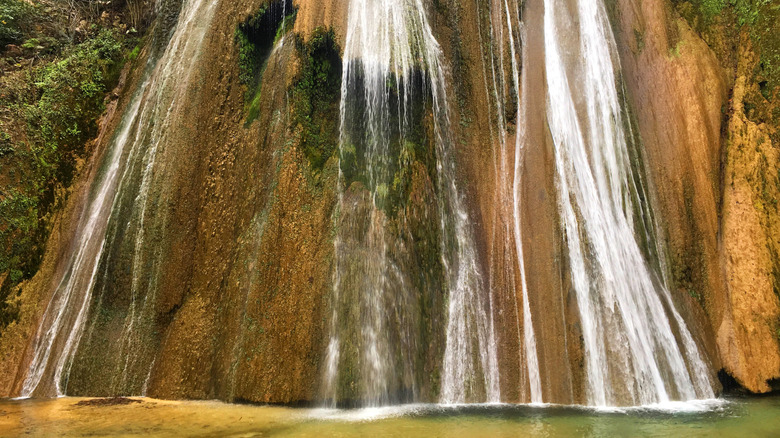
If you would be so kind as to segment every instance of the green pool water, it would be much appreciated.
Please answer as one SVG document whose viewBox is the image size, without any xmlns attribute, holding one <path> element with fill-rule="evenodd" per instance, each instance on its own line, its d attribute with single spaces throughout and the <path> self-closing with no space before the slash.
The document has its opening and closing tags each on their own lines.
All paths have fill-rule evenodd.
<svg viewBox="0 0 780 438">
<path fill-rule="evenodd" d="M 60 437 L 135 436 L 319 437 L 323 436 L 354 437 L 386 436 L 391 437 L 637 437 L 780 437 L 780 397 L 718 400 L 639 408 L 599 410 L 578 407 L 510 405 L 447 406 L 423 405 L 354 410 L 302 409 L 229 404 L 217 402 L 182 402 L 135 398 L 133 403 L 121 405 L 99 405 L 90 399 L 66 398 L 47 400 L 0 400 L 0 436 L 52 436 Z"/>
</svg>

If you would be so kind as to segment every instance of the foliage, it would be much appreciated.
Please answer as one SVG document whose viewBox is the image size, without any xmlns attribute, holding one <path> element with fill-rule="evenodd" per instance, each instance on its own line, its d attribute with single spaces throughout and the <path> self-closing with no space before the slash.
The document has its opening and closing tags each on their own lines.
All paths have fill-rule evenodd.
<svg viewBox="0 0 780 438">
<path fill-rule="evenodd" d="M 713 19 L 711 18 L 721 13 L 722 10 L 726 4 L 727 0 L 701 0 L 699 5 L 699 9 L 702 15 L 708 19 Z"/>
<path fill-rule="evenodd" d="M 37 230 L 38 222 L 38 198 L 29 196 L 13 189 L 10 193 L 6 193 L 5 198 L 0 201 L 0 209 L 3 213 L 2 218 L 3 227 L 0 235 L 6 247 L 11 249 L 6 257 L 0 258 L 0 271 L 9 273 L 10 282 L 19 282 L 24 276 L 24 271 L 15 268 L 24 264 L 22 259 L 27 251 L 19 251 L 19 249 L 29 250 L 36 245 L 33 232 Z M 10 239 L 5 239 L 8 235 L 7 231 L 16 231 L 18 235 Z"/>
<path fill-rule="evenodd" d="M 11 286 L 34 275 L 40 262 L 47 233 L 46 220 L 55 205 L 55 191 L 70 184 L 78 157 L 84 156 L 85 144 L 97 134 L 97 120 L 104 110 L 105 94 L 116 85 L 124 53 L 121 34 L 112 30 L 102 30 L 82 43 L 72 47 L 60 55 L 33 67 L 5 77 L 0 84 L 0 107 L 4 108 L 0 118 L 0 204 L 0 274 L 9 273 L 0 292 L 0 328 L 10 319 L 4 302 Z"/>
<path fill-rule="evenodd" d="M 114 31 L 104 30 L 95 37 L 78 46 L 65 59 L 52 63 L 37 71 L 34 77 L 35 86 L 40 94 L 38 101 L 27 106 L 27 119 L 32 132 L 37 134 L 50 151 L 59 150 L 60 153 L 70 153 L 96 134 L 96 121 L 104 108 L 103 100 L 105 92 L 114 85 L 118 76 L 118 66 L 122 56 L 122 45 Z"/>
<path fill-rule="evenodd" d="M 24 40 L 24 36 L 30 32 L 39 16 L 39 11 L 31 4 L 23 0 L 0 0 L 0 49 L 9 44 L 19 44 Z"/>
<path fill-rule="evenodd" d="M 708 20 L 712 20 L 715 16 L 720 15 L 727 6 L 732 8 L 739 26 L 748 25 L 753 25 L 759 17 L 761 8 L 770 3 L 770 0 L 697 0 L 698 8 L 702 16 Z"/>
<path fill-rule="evenodd" d="M 132 51 L 127 55 L 127 60 L 129 61 L 133 61 L 138 58 L 138 57 L 140 53 L 141 49 L 140 45 L 136 45 Z"/>
<path fill-rule="evenodd" d="M 241 30 L 240 26 L 236 31 L 235 36 L 238 49 L 239 73 L 239 79 L 243 84 L 248 85 L 252 84 L 257 67 L 257 63 L 255 54 L 256 48 L 254 44 L 249 40 L 247 33 Z"/>
<path fill-rule="evenodd" d="M 737 17 L 737 21 L 740 26 L 746 25 L 750 26 L 754 25 L 760 13 L 762 7 L 769 4 L 771 0 L 729 0 L 729 2 L 734 9 Z"/>
</svg>

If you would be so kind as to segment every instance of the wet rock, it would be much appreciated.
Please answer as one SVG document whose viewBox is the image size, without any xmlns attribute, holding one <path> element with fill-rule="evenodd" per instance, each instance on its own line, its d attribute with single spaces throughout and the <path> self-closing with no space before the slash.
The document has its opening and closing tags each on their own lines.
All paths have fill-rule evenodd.
<svg viewBox="0 0 780 438">
<path fill-rule="evenodd" d="M 143 403 L 143 401 L 141 400 L 123 397 L 114 397 L 110 398 L 100 398 L 84 400 L 78 402 L 75 406 L 84 406 L 101 407 L 114 406 L 127 405 L 137 403 Z"/>
<path fill-rule="evenodd" d="M 23 51 L 22 50 L 19 46 L 11 44 L 8 44 L 5 49 L 5 51 L 4 55 L 7 57 L 19 57 L 23 55 Z"/>
</svg>

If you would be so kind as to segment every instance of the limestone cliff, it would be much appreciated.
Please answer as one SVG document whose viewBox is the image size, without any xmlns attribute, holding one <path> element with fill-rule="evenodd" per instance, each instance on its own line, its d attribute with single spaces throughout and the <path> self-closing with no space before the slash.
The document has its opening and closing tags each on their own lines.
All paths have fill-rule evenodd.
<svg viewBox="0 0 780 438">
<path fill-rule="evenodd" d="M 239 400 L 268 403 L 314 402 L 320 397 L 333 285 L 335 235 L 345 219 L 339 215 L 339 97 L 348 2 L 344 0 L 294 0 L 290 2 L 219 1 L 190 78 L 175 108 L 149 184 L 153 208 L 139 220 L 135 192 L 118 196 L 89 310 L 90 321 L 69 369 L 67 394 L 96 396 L 145 393 L 152 397 Z M 607 0 L 620 58 L 626 119 L 635 128 L 639 159 L 633 164 L 646 178 L 663 249 L 660 270 L 672 288 L 672 295 L 714 374 L 722 369 L 751 392 L 767 392 L 780 376 L 780 183 L 777 126 L 768 115 L 777 108 L 777 91 L 756 107 L 764 82 L 754 74 L 760 61 L 750 38 L 744 33 L 732 52 L 712 42 L 668 0 Z M 583 344 L 558 208 L 552 140 L 546 114 L 543 1 L 527 0 L 513 14 L 525 24 L 523 75 L 531 86 L 515 91 L 510 81 L 488 84 L 488 74 L 511 76 L 510 34 L 492 35 L 490 0 L 468 1 L 425 1 L 427 13 L 444 58 L 457 172 L 473 229 L 486 289 L 493 300 L 502 398 L 510 403 L 531 401 L 524 349 L 519 342 L 525 328 L 519 314 L 523 293 L 513 237 L 512 187 L 506 166 L 514 166 L 515 126 L 523 122 L 528 145 L 521 167 L 524 182 L 519 196 L 528 295 L 537 343 L 542 390 L 546 402 L 581 403 L 586 399 Z M 72 237 L 107 149 L 134 93 L 143 81 L 143 65 L 168 33 L 153 31 L 115 93 L 121 97 L 105 111 L 93 152 L 76 177 L 65 206 L 56 213 L 41 267 L 35 277 L 21 285 L 19 318 L 0 332 L 0 396 L 18 395 L 26 375 L 39 322 L 65 268 L 61 260 L 74 243 Z M 443 325 L 439 278 L 423 269 L 441 269 L 430 223 L 437 222 L 434 165 L 417 156 L 393 231 L 402 237 L 394 250 L 432 264 L 406 267 L 413 282 L 428 284 L 432 300 L 418 305 L 427 325 Z M 436 401 L 442 333 L 427 333 L 419 360 L 432 379 L 419 386 L 426 401 Z M 524 120 L 516 120 L 517 98 L 495 102 L 516 92 L 528 105 Z M 357 204 L 367 201 L 356 184 L 345 196 Z M 421 104 L 421 125 L 428 124 L 433 110 Z M 160 29 L 176 14 L 158 16 Z M 144 184 L 139 176 L 129 184 L 134 189 Z M 247 52 L 263 60 L 247 63 Z"/>
<path fill-rule="evenodd" d="M 690 2 L 676 8 L 666 1 L 618 1 L 615 16 L 621 38 L 621 59 L 627 72 L 627 86 L 639 124 L 655 186 L 668 243 L 671 274 L 678 289 L 677 299 L 688 303 L 694 314 L 706 315 L 706 321 L 697 317 L 715 368 L 722 368 L 753 393 L 770 391 L 768 381 L 780 377 L 778 322 L 777 265 L 777 172 L 776 151 L 771 139 L 776 127 L 770 119 L 757 123 L 748 118 L 743 101 L 748 90 L 752 90 L 752 100 L 761 99 L 763 108 L 776 106 L 758 93 L 758 59 L 747 28 L 734 25 L 729 28 L 728 9 L 698 34 L 678 12 L 690 11 Z M 764 50 L 772 50 L 768 38 Z"/>
</svg>

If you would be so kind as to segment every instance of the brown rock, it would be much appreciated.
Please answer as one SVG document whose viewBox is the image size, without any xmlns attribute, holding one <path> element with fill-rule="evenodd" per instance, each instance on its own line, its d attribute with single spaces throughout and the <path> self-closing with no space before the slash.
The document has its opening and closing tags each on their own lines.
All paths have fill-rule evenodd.
<svg viewBox="0 0 780 438">
<path fill-rule="evenodd" d="M 747 119 L 744 110 L 743 100 L 750 85 L 748 75 L 757 61 L 749 47 L 749 40 L 743 37 L 736 82 L 733 91 L 724 166 L 724 191 L 722 225 L 722 260 L 725 276 L 728 301 L 727 315 L 718 329 L 718 344 L 721 350 L 725 369 L 751 392 L 770 392 L 768 380 L 780 377 L 780 349 L 778 331 L 780 323 L 780 302 L 776 293 L 775 272 L 780 244 L 780 219 L 777 202 L 780 196 L 777 185 L 776 173 L 779 163 L 777 149 L 771 144 L 768 127 L 757 124 Z"/>
<path fill-rule="evenodd" d="M 5 48 L 5 53 L 3 54 L 7 57 L 19 57 L 23 55 L 22 49 L 19 46 L 11 44 L 7 44 Z"/>
</svg>

